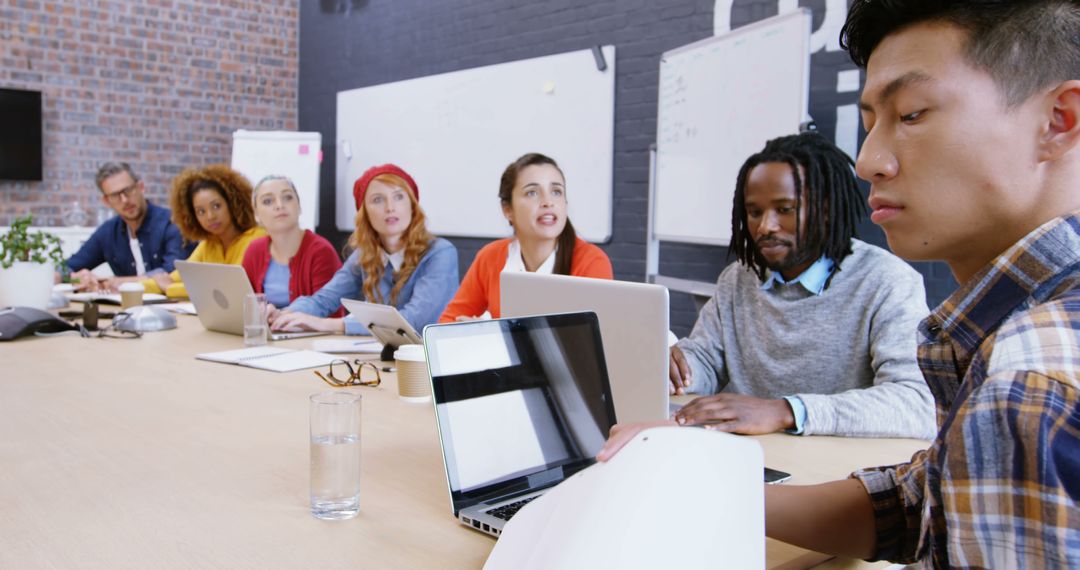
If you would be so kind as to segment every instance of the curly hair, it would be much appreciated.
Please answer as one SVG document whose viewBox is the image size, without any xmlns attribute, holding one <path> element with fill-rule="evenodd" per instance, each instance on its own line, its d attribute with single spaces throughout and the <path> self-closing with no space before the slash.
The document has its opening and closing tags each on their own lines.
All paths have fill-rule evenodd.
<svg viewBox="0 0 1080 570">
<path fill-rule="evenodd" d="M 224 164 L 217 164 L 200 168 L 187 168 L 173 180 L 170 192 L 170 204 L 172 211 L 172 220 L 178 227 L 183 237 L 189 241 L 201 241 L 213 237 L 199 224 L 193 205 L 193 197 L 199 190 L 210 189 L 217 191 L 227 203 L 233 223 L 241 233 L 256 225 L 252 203 L 252 186 L 244 176 Z"/>
<path fill-rule="evenodd" d="M 349 246 L 360 251 L 358 264 L 365 274 L 362 289 L 365 299 L 370 302 L 395 305 L 401 290 L 413 273 L 434 237 L 426 228 L 426 217 L 408 184 L 401 178 L 393 174 L 383 174 L 372 179 L 403 190 L 410 200 L 412 212 L 410 223 L 403 237 L 405 255 L 402 266 L 393 276 L 393 285 L 389 300 L 383 298 L 377 287 L 385 272 L 385 264 L 381 255 L 381 246 L 378 234 L 371 225 L 367 215 L 365 205 L 361 204 L 355 219 L 356 229 L 349 239 Z"/>
</svg>

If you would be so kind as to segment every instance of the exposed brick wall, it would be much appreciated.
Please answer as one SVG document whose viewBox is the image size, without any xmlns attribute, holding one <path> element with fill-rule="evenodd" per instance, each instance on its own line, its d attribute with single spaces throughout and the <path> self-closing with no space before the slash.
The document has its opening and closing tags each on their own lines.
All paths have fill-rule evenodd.
<svg viewBox="0 0 1080 570">
<path fill-rule="evenodd" d="M 145 179 L 150 196 L 160 203 L 165 201 L 169 182 L 182 168 L 229 161 L 233 130 L 297 129 L 298 0 L 83 0 L 63 2 L 28 0 L 0 0 L 0 86 L 43 91 L 44 180 L 40 182 L 0 181 L 0 226 L 29 211 L 40 225 L 64 225 L 63 213 L 76 201 L 91 215 L 99 203 L 92 178 L 99 164 L 109 160 L 126 160 Z"/>
<path fill-rule="evenodd" d="M 321 220 L 334 220 L 335 103 L 337 91 L 608 44 L 616 45 L 616 82 L 613 238 L 602 247 L 612 259 L 617 279 L 644 280 L 649 144 L 655 143 L 659 57 L 662 52 L 713 35 L 714 6 L 727 4 L 731 26 L 735 28 L 777 14 L 780 0 L 546 0 L 540 3 L 517 0 L 323 0 L 301 3 L 300 129 L 322 132 L 326 159 L 322 172 Z M 838 73 L 855 69 L 844 52 L 820 50 L 812 56 L 810 111 L 824 135 L 834 137 L 839 106 L 854 104 L 858 92 L 838 90 Z M 712 282 L 728 262 L 726 248 L 664 243 L 661 248 L 661 274 Z M 938 303 L 956 286 L 943 264 L 913 264 L 925 277 L 930 304 Z M 698 315 L 688 295 L 672 293 L 672 328 L 678 335 L 686 335 Z M 462 276 L 484 240 L 452 238 L 459 250 Z M 799 4 L 813 10 L 815 31 L 822 27 L 826 5 L 844 5 L 833 0 L 803 0 Z M 860 232 L 866 240 L 883 246 L 885 240 L 879 229 L 867 222 Z M 319 232 L 343 244 L 345 236 L 328 225 Z"/>
</svg>

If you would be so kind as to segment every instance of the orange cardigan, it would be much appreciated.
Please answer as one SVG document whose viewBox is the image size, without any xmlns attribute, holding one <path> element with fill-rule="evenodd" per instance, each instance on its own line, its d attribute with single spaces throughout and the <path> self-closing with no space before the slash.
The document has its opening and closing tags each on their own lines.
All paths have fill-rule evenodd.
<svg viewBox="0 0 1080 570">
<path fill-rule="evenodd" d="M 439 323 L 452 322 L 459 316 L 478 317 L 488 310 L 493 318 L 500 318 L 500 295 L 499 276 L 506 264 L 509 246 L 513 238 L 505 238 L 485 245 L 478 253 L 463 280 L 457 292 L 444 311 L 439 319 Z M 604 252 L 598 247 L 579 238 L 575 242 L 570 274 L 574 276 L 608 279 L 613 279 L 612 265 Z"/>
</svg>

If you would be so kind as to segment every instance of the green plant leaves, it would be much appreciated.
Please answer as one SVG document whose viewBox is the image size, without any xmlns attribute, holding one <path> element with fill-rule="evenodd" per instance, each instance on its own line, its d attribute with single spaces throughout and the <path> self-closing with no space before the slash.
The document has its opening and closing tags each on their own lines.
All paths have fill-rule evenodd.
<svg viewBox="0 0 1080 570">
<path fill-rule="evenodd" d="M 29 233 L 28 228 L 32 225 L 33 215 L 29 214 L 23 217 L 16 219 L 7 233 L 0 237 L 0 267 L 9 268 L 17 261 L 27 262 L 46 263 L 51 262 L 58 267 L 62 265 L 64 261 L 60 239 L 53 234 L 42 232 Z"/>
</svg>

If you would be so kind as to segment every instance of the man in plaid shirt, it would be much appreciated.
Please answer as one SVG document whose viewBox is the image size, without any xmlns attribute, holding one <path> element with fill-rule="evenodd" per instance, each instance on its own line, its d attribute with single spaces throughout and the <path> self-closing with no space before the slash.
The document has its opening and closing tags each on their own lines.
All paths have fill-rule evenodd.
<svg viewBox="0 0 1080 570">
<path fill-rule="evenodd" d="M 1080 2 L 1061 0 L 854 0 L 841 36 L 842 44 L 867 75 L 859 106 L 867 133 L 855 169 L 871 186 L 872 220 L 883 228 L 893 251 L 906 259 L 945 259 L 961 287 L 920 324 L 919 364 L 936 401 L 938 432 L 929 449 L 917 453 L 908 464 L 862 470 L 846 480 L 811 486 L 769 486 L 766 490 L 766 531 L 769 536 L 819 551 L 939 567 L 979 568 L 1080 567 L 1080 185 Z M 643 426 L 615 428 L 599 459 L 607 459 Z"/>
</svg>

